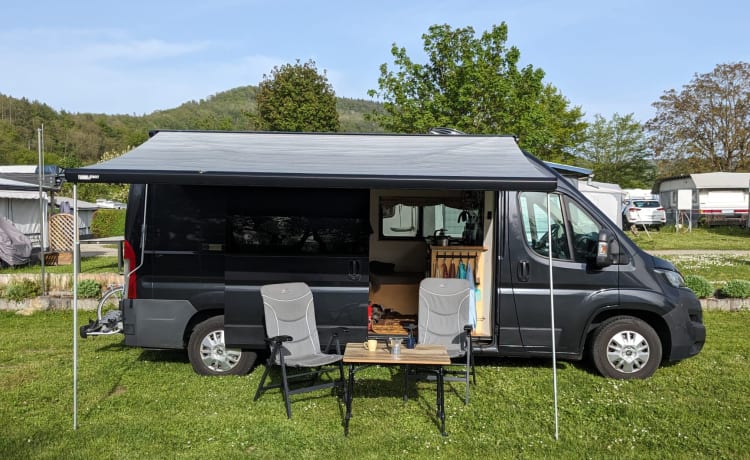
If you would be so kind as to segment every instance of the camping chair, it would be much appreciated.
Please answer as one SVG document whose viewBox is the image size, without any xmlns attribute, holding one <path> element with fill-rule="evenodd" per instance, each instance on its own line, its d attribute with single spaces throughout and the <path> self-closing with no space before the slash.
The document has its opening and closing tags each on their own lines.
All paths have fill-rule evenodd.
<svg viewBox="0 0 750 460">
<path fill-rule="evenodd" d="M 291 418 L 290 395 L 332 387 L 344 387 L 344 371 L 340 346 L 336 337 L 336 350 L 338 354 L 326 354 L 321 351 L 315 316 L 312 293 L 304 282 L 266 285 L 260 289 L 263 300 L 267 338 L 270 348 L 270 355 L 266 363 L 264 372 L 253 400 L 258 399 L 262 393 L 273 388 L 282 388 L 288 418 Z M 264 384 L 273 366 L 281 366 L 281 383 Z M 319 376 L 336 368 L 339 370 L 339 378 L 331 381 L 317 382 Z M 300 381 L 304 377 L 308 384 L 300 386 Z M 290 390 L 290 382 L 296 386 Z"/>
<path fill-rule="evenodd" d="M 448 381 L 464 381 L 466 386 L 465 405 L 469 403 L 470 372 L 475 384 L 476 382 L 471 337 L 472 326 L 469 322 L 470 294 L 470 283 L 467 279 L 444 278 L 426 278 L 420 282 L 419 295 L 418 342 L 422 344 L 437 344 L 444 345 L 453 363 L 453 367 L 444 371 L 446 375 L 444 379 Z M 407 368 L 407 378 L 412 377 Z M 459 365 L 463 369 L 455 369 Z"/>
</svg>

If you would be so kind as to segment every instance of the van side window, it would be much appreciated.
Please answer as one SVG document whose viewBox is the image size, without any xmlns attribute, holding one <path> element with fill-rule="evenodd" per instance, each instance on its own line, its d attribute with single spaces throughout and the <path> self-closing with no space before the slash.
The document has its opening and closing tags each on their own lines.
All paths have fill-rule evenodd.
<svg viewBox="0 0 750 460">
<path fill-rule="evenodd" d="M 464 191 L 452 195 L 418 196 L 384 196 L 380 198 L 379 209 L 379 239 L 384 240 L 422 240 L 433 237 L 438 232 L 455 240 L 459 240 L 464 244 L 478 244 L 482 234 L 483 194 L 479 191 Z"/>
<path fill-rule="evenodd" d="M 526 243 L 533 250 L 544 257 L 549 255 L 548 242 L 548 227 L 547 194 L 542 192 L 520 192 L 519 199 Z M 550 213 L 552 221 L 549 226 L 552 237 L 552 257 L 558 259 L 570 259 L 570 250 L 568 244 L 566 227 L 564 219 L 560 196 L 556 194 L 550 194 Z"/>
<path fill-rule="evenodd" d="M 209 248 L 224 248 L 226 223 L 224 205 L 225 195 L 223 188 L 209 187 L 198 188 L 191 186 L 157 184 L 151 187 L 149 213 L 147 218 L 148 228 L 146 248 L 157 248 L 162 251 L 203 251 Z"/>
<path fill-rule="evenodd" d="M 566 200 L 570 223 L 572 231 L 574 250 L 574 259 L 579 262 L 585 262 L 596 256 L 596 252 L 600 227 L 595 220 L 576 203 L 571 200 Z"/>
<path fill-rule="evenodd" d="M 240 192 L 233 194 L 227 206 L 227 252 L 237 254 L 303 256 L 314 255 L 368 255 L 370 229 L 369 220 L 369 194 L 368 190 L 307 189 L 303 192 L 292 189 L 269 189 L 256 189 L 254 196 L 264 199 L 249 199 Z"/>
</svg>

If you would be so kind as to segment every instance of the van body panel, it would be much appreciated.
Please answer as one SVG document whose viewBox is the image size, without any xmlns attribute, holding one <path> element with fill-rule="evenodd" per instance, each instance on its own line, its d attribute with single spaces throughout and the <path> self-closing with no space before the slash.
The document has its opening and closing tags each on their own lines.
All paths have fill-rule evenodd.
<svg viewBox="0 0 750 460">
<path fill-rule="evenodd" d="M 684 288 L 679 290 L 677 301 L 679 306 L 674 308 L 663 316 L 668 326 L 670 333 L 670 349 L 669 354 L 665 356 L 665 361 L 674 362 L 693 356 L 700 352 L 706 340 L 706 331 L 705 326 L 702 322 L 702 312 L 700 303 L 689 289 Z"/>
<path fill-rule="evenodd" d="M 125 339 L 125 345 L 147 348 L 179 349 L 185 347 L 184 334 L 190 319 L 198 312 L 188 300 L 145 299 L 124 299 L 122 304 Z"/>
</svg>

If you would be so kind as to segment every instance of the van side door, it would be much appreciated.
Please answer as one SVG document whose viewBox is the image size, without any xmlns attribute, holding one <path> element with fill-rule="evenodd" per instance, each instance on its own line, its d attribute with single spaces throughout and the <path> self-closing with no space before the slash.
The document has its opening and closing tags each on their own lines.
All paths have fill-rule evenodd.
<svg viewBox="0 0 750 460">
<path fill-rule="evenodd" d="M 332 334 L 337 332 L 341 343 L 365 340 L 367 332 L 367 308 L 369 288 L 369 190 L 265 188 L 238 188 L 227 207 L 226 295 L 225 326 L 227 344 L 249 348 L 264 348 L 265 331 L 260 287 L 269 284 L 301 281 L 308 284 L 312 291 L 321 346 L 326 346 Z"/>
<path fill-rule="evenodd" d="M 619 303 L 618 277 L 618 266 L 614 265 L 604 268 L 595 268 L 593 263 L 595 258 L 599 230 L 603 227 L 580 203 L 559 193 L 549 193 L 550 223 L 547 214 L 548 194 L 543 192 L 517 192 L 515 199 L 510 200 L 510 216 L 509 249 L 512 287 L 521 338 L 524 349 L 528 352 L 551 352 L 550 285 L 550 272 L 549 267 L 550 251 L 548 237 L 551 232 L 552 277 L 555 312 L 555 333 L 558 353 L 576 355 L 582 351 L 584 331 L 588 320 L 596 309 Z"/>
</svg>

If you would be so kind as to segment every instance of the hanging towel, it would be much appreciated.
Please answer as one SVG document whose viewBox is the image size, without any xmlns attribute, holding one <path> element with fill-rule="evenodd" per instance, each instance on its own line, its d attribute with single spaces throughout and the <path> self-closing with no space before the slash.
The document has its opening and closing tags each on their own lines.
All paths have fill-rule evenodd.
<svg viewBox="0 0 750 460">
<path fill-rule="evenodd" d="M 439 276 L 437 277 L 443 278 L 447 278 L 448 276 L 448 268 L 445 262 L 442 265 Z"/>
<path fill-rule="evenodd" d="M 462 261 L 461 260 L 458 267 L 457 278 L 463 279 L 467 278 L 466 274 L 467 274 L 466 264 Z"/>
<path fill-rule="evenodd" d="M 447 278 L 456 278 L 456 266 L 454 262 L 452 260 Z"/>
<path fill-rule="evenodd" d="M 476 322 L 477 318 L 476 307 L 476 290 L 474 274 L 470 263 L 467 269 L 466 276 L 469 282 L 470 287 L 469 292 L 469 323 L 472 327 L 476 329 Z"/>
</svg>

